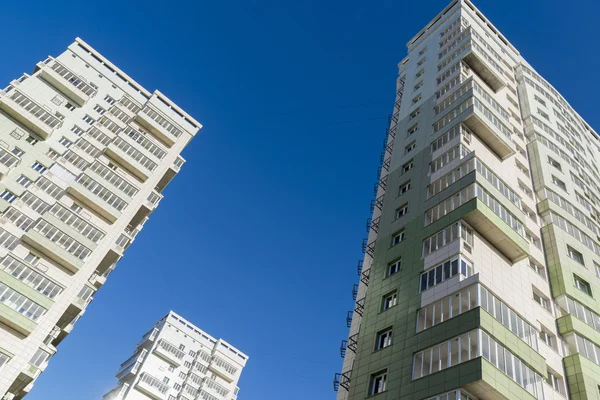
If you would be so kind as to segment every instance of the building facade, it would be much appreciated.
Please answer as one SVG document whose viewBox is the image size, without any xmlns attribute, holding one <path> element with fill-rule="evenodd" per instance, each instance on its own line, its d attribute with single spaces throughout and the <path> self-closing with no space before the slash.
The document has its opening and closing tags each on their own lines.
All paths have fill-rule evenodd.
<svg viewBox="0 0 600 400">
<path fill-rule="evenodd" d="M 348 315 L 349 337 L 342 342 L 343 368 L 334 380 L 338 400 L 354 400 L 376 395 L 381 400 L 436 399 L 600 399 L 600 141 L 597 134 L 547 81 L 542 78 L 469 0 L 455 0 L 408 43 L 408 55 L 399 65 L 395 103 L 385 144 L 379 178 L 368 224 L 369 237 L 363 242 L 364 259 L 358 263 L 360 282 L 354 289 L 355 308 Z"/>
<path fill-rule="evenodd" d="M 215 339 L 172 311 L 156 323 L 137 345 L 133 355 L 121 365 L 116 375 L 119 380 L 118 385 L 104 396 L 104 400 L 191 400 L 195 399 L 206 400 L 236 400 L 239 389 L 237 383 L 249 357 L 221 339 Z"/>
<path fill-rule="evenodd" d="M 157 90 L 151 94 L 79 38 L 60 57 L 49 57 L 36 65 L 32 75 L 25 74 L 0 92 L 0 398 L 19 399 L 27 394 L 62 340 L 67 336 L 94 296 L 161 199 L 162 191 L 185 162 L 179 154 L 202 126 Z"/>
</svg>

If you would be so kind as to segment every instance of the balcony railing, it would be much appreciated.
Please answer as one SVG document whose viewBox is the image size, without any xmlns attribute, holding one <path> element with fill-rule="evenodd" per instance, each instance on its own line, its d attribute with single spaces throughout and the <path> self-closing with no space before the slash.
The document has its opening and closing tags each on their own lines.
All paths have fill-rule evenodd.
<svg viewBox="0 0 600 400">
<path fill-rule="evenodd" d="M 210 379 L 206 379 L 204 383 L 204 387 L 209 389 L 213 391 L 223 397 L 227 397 L 229 393 L 229 390 L 214 380 Z"/>
<path fill-rule="evenodd" d="M 169 359 L 177 362 L 179 365 L 181 361 L 185 354 L 185 353 L 170 343 L 163 339 L 158 342 L 158 347 L 154 350 L 157 351 L 164 355 L 168 356 Z"/>
<path fill-rule="evenodd" d="M 174 136 L 178 138 L 183 132 L 172 123 L 170 122 L 151 106 L 147 105 L 143 108 L 142 112 L 149 116 L 157 123 L 167 131 Z"/>
<path fill-rule="evenodd" d="M 20 91 L 15 89 L 9 85 L 4 91 L 5 96 L 0 101 L 0 106 L 9 114 L 23 124 L 45 139 L 51 134 L 53 130 L 60 127 L 62 122 L 48 110 Z"/>
<path fill-rule="evenodd" d="M 141 375 L 139 380 L 137 384 L 139 388 L 144 390 L 148 394 L 152 396 L 153 398 L 162 400 L 166 394 L 169 390 L 169 386 L 164 383 L 160 380 L 145 372 L 141 374 Z"/>
<path fill-rule="evenodd" d="M 56 60 L 55 59 L 50 68 L 76 88 L 81 91 L 88 96 L 92 97 L 96 94 L 97 90 L 83 79 L 72 71 Z"/>
</svg>

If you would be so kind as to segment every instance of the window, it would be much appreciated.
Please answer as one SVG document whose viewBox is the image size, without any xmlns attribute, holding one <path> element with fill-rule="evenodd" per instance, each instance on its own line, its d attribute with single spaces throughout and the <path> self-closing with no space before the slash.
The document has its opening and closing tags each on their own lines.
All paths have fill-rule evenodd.
<svg viewBox="0 0 600 400">
<path fill-rule="evenodd" d="M 25 140 L 32 145 L 34 145 L 40 141 L 38 140 L 32 136 L 27 136 L 29 137 Z"/>
<path fill-rule="evenodd" d="M 388 265 L 387 270 L 387 276 L 390 276 L 400 271 L 401 267 L 401 260 L 398 260 Z"/>
<path fill-rule="evenodd" d="M 420 55 L 418 56 L 422 56 L 427 50 L 427 47 L 424 47 L 424 48 L 420 50 L 418 54 Z"/>
<path fill-rule="evenodd" d="M 405 154 L 407 154 L 413 150 L 414 150 L 416 146 L 416 142 L 414 141 L 405 147 Z"/>
<path fill-rule="evenodd" d="M 394 246 L 398 244 L 405 239 L 405 234 L 404 230 L 401 231 L 393 235 L 392 240 L 392 246 Z"/>
<path fill-rule="evenodd" d="M 163 383 L 168 384 L 170 379 L 168 377 L 164 377 L 163 379 Z"/>
<path fill-rule="evenodd" d="M 533 295 L 533 299 L 545 309 L 552 314 L 550 302 L 548 298 L 538 292 L 534 290 Z"/>
<path fill-rule="evenodd" d="M 39 348 L 30 361 L 30 365 L 31 364 L 39 368 L 40 367 L 50 358 L 50 354 L 44 350 Z"/>
<path fill-rule="evenodd" d="M 70 103 L 66 103 L 65 106 L 68 110 L 73 111 L 75 110 L 75 106 Z"/>
<path fill-rule="evenodd" d="M 101 115 L 102 115 L 107 111 L 104 108 L 97 104 L 94 108 L 94 110 L 100 114 Z"/>
<path fill-rule="evenodd" d="M 51 100 L 51 102 L 58 106 L 59 106 L 66 100 L 63 97 L 57 94 Z"/>
<path fill-rule="evenodd" d="M 30 252 L 29 252 L 27 256 L 25 256 L 24 260 L 30 264 L 35 266 L 36 265 L 37 265 L 40 259 L 39 257 L 34 254 Z"/>
<path fill-rule="evenodd" d="M 538 264 L 532 260 L 529 260 L 529 266 L 539 275 L 546 280 L 546 276 L 545 269 L 544 267 Z"/>
<path fill-rule="evenodd" d="M 376 341 L 375 350 L 379 350 L 389 346 L 392 344 L 392 330 L 391 328 L 387 328 L 377 334 Z"/>
<path fill-rule="evenodd" d="M 30 186 L 32 182 L 30 179 L 23 175 L 20 175 L 20 177 L 16 179 L 16 182 L 25 187 L 26 188 Z"/>
<path fill-rule="evenodd" d="M 85 122 L 90 125 L 94 124 L 96 120 L 87 114 L 81 119 Z"/>
<path fill-rule="evenodd" d="M 397 303 L 397 294 L 395 290 L 394 292 L 384 296 L 382 302 L 382 311 L 388 310 L 390 308 L 396 305 Z"/>
<path fill-rule="evenodd" d="M 548 163 L 560 171 L 562 171 L 561 164 L 549 156 L 548 157 Z"/>
<path fill-rule="evenodd" d="M 179 376 L 180 378 L 185 379 L 187 376 L 185 372 L 181 371 L 180 370 Z"/>
<path fill-rule="evenodd" d="M 55 115 L 59 120 L 64 121 L 65 116 L 57 112 L 56 111 Z"/>
<path fill-rule="evenodd" d="M 566 186 L 564 182 L 553 175 L 552 176 L 552 183 L 553 183 L 560 188 L 565 191 L 567 190 Z"/>
<path fill-rule="evenodd" d="M 406 182 L 400 186 L 399 191 L 399 195 L 401 195 L 405 193 L 410 190 L 411 186 L 411 181 L 409 180 L 410 181 Z"/>
<path fill-rule="evenodd" d="M 591 288 L 590 284 L 581 278 L 576 275 L 574 275 L 575 286 L 580 290 L 586 294 L 590 296 L 592 295 Z"/>
<path fill-rule="evenodd" d="M 581 253 L 570 246 L 567 245 L 567 251 L 570 258 L 583 265 L 585 265 L 584 261 L 583 256 Z"/>
<path fill-rule="evenodd" d="M 82 207 L 75 203 L 73 203 L 70 207 L 71 210 L 77 213 L 79 213 L 82 209 Z"/>
<path fill-rule="evenodd" d="M 407 136 L 409 136 L 415 133 L 418 129 L 418 124 L 419 123 L 415 124 L 410 128 L 408 129 L 407 134 L 408 132 Z"/>
<path fill-rule="evenodd" d="M 184 351 L 185 349 L 185 345 L 181 344 L 179 346 L 179 350 Z"/>
<path fill-rule="evenodd" d="M 410 115 L 409 120 L 411 120 L 417 117 L 420 113 L 420 108 L 417 108 L 417 109 L 413 111 Z"/>
<path fill-rule="evenodd" d="M 414 99 L 413 97 L 412 104 L 413 105 L 415 105 L 421 100 L 422 96 L 420 93 L 419 95 L 417 95 Z"/>
<path fill-rule="evenodd" d="M 549 332 L 549 330 L 542 326 L 539 335 L 540 339 L 547 345 L 555 350 L 557 349 L 556 344 L 557 346 L 556 336 Z"/>
<path fill-rule="evenodd" d="M 387 372 L 383 372 L 371 376 L 371 379 L 369 391 L 369 395 L 373 395 L 384 392 L 386 390 L 387 378 Z"/>
<path fill-rule="evenodd" d="M 68 148 L 74 143 L 68 139 L 64 136 L 60 138 L 58 142 L 67 148 Z"/>
<path fill-rule="evenodd" d="M 21 157 L 25 152 L 22 150 L 16 147 L 14 147 L 12 151 L 12 153 L 16 155 L 17 157 Z"/>
<path fill-rule="evenodd" d="M 7 190 L 5 190 L 1 193 L 0 194 L 0 198 L 10 203 L 11 203 L 15 200 L 17 196 L 13 193 Z"/>
<path fill-rule="evenodd" d="M 176 382 L 173 386 L 174 389 L 178 391 L 181 389 L 181 385 L 177 383 Z"/>
<path fill-rule="evenodd" d="M 172 372 L 176 369 L 172 366 L 169 366 L 168 368 L 169 372 Z"/>
<path fill-rule="evenodd" d="M 598 278 L 600 278 L 600 265 L 594 261 L 593 263 L 594 265 L 595 273 Z"/>
<path fill-rule="evenodd" d="M 402 174 L 406 173 L 407 172 L 411 169 L 413 168 L 414 164 L 414 160 L 412 159 L 406 163 L 402 166 Z"/>
<path fill-rule="evenodd" d="M 54 160 L 58 158 L 60 155 L 59 153 L 52 149 L 49 149 L 46 153 L 46 155 L 50 158 Z"/>
<path fill-rule="evenodd" d="M 112 105 L 113 104 L 117 101 L 116 100 L 110 96 L 108 95 L 107 94 L 104 98 L 105 101 Z"/>
<path fill-rule="evenodd" d="M 407 214 L 408 210 L 408 203 L 407 203 L 396 209 L 395 218 L 397 219 Z"/>
<path fill-rule="evenodd" d="M 422 292 L 459 274 L 459 273 L 466 277 L 473 276 L 474 270 L 472 263 L 461 257 L 445 261 L 445 262 L 434 267 L 421 274 L 419 290 Z"/>
<path fill-rule="evenodd" d="M 538 107 L 537 112 L 538 114 L 544 118 L 548 120 L 549 120 L 549 115 L 540 109 Z"/>
<path fill-rule="evenodd" d="M 191 362 L 187 361 L 184 362 L 184 367 L 189 368 L 191 368 Z"/>
<path fill-rule="evenodd" d="M 0 353 L 0 370 L 10 359 L 11 358 L 7 355 L 1 352 Z"/>
<path fill-rule="evenodd" d="M 546 102 L 538 96 L 534 94 L 534 99 L 538 102 L 544 106 L 546 106 Z"/>
<path fill-rule="evenodd" d="M 32 164 L 31 168 L 40 173 L 42 173 L 46 171 L 48 169 L 37 161 Z"/>
<path fill-rule="evenodd" d="M 84 130 L 76 125 L 74 125 L 71 129 L 71 131 L 80 136 L 84 133 Z"/>
<path fill-rule="evenodd" d="M 426 60 L 426 57 L 418 61 L 417 65 L 419 66 L 423 65 Z"/>
<path fill-rule="evenodd" d="M 549 369 L 547 371 L 547 377 L 546 382 L 555 390 L 560 393 L 564 395 L 564 386 L 562 378 L 555 372 Z"/>
<path fill-rule="evenodd" d="M 415 77 L 418 79 L 419 78 L 424 74 L 424 69 L 422 69 L 417 72 Z"/>
</svg>

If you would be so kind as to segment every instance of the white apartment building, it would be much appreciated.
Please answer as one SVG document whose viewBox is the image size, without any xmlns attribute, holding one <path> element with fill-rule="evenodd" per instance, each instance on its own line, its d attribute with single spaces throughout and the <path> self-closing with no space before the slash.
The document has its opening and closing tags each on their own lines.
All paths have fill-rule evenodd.
<svg viewBox="0 0 600 400">
<path fill-rule="evenodd" d="M 248 359 L 246 355 L 222 339 L 215 339 L 177 314 L 171 311 L 156 323 L 150 331 L 146 333 L 137 345 L 133 355 L 121 365 L 116 375 L 119 380 L 118 385 L 104 396 L 104 400 L 236 400 L 239 389 L 237 385 L 242 371 Z"/>
<path fill-rule="evenodd" d="M 333 380 L 338 400 L 354 400 L 375 397 L 379 400 L 534 399 L 600 399 L 600 138 L 557 91 L 529 65 L 520 53 L 469 0 L 454 0 L 407 43 L 408 56 L 399 63 L 395 102 L 381 158 L 380 178 L 368 223 L 369 235 L 363 242 L 364 259 L 359 262 L 359 282 L 353 290 L 355 305 L 347 318 L 349 337 L 342 342 L 343 367 Z"/>
<path fill-rule="evenodd" d="M 163 189 L 185 163 L 179 154 L 202 126 L 160 92 L 150 93 L 82 40 L 77 38 L 63 54 L 40 61 L 31 75 L 25 74 L 0 91 L 0 398 L 7 400 L 24 398 L 57 350 L 58 344 L 67 336 L 94 296 L 161 200 Z"/>
</svg>

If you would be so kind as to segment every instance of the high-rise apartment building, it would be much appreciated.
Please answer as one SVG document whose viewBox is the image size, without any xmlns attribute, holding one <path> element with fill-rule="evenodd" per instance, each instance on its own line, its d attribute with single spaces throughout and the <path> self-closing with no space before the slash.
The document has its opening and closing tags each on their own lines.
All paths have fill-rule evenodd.
<svg viewBox="0 0 600 400">
<path fill-rule="evenodd" d="M 116 376 L 119 380 L 118 385 L 103 397 L 107 400 L 236 400 L 239 389 L 236 384 L 249 357 L 221 339 L 216 339 L 172 311 L 157 322 L 153 328 L 143 336 L 131 357 L 121 364 Z"/>
<path fill-rule="evenodd" d="M 67 336 L 109 274 L 162 198 L 162 191 L 185 161 L 178 155 L 202 126 L 157 90 L 150 93 L 79 38 L 58 58 L 49 57 L 36 65 L 32 75 L 25 74 L 0 92 L 0 399 L 20 399 L 27 393 L 56 350 L 57 345 Z"/>
<path fill-rule="evenodd" d="M 360 283 L 354 288 L 355 308 L 348 316 L 349 338 L 342 342 L 343 368 L 334 381 L 338 400 L 356 400 L 375 396 L 381 400 L 530 399 L 600 399 L 600 141 L 598 136 L 557 91 L 528 64 L 520 54 L 469 0 L 454 0 L 408 43 L 408 55 L 399 65 L 396 99 L 382 158 L 382 166 L 364 248 L 366 255 L 359 263 Z"/>
</svg>

